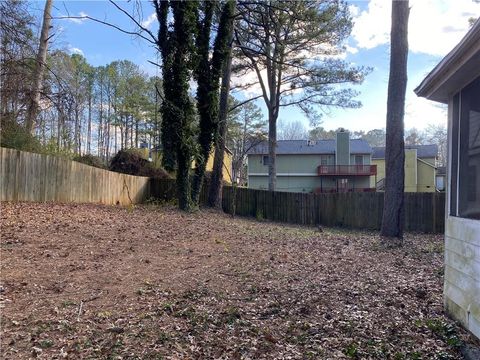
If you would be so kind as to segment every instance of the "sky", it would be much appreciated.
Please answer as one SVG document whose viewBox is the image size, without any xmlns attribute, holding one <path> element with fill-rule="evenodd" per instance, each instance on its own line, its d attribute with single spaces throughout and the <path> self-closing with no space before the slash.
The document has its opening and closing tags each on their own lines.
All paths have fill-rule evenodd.
<svg viewBox="0 0 480 360">
<path fill-rule="evenodd" d="M 461 39 L 469 29 L 468 18 L 480 17 L 480 2 L 472 0 L 410 0 L 408 79 L 405 114 L 405 128 L 425 129 L 429 124 L 446 124 L 446 109 L 437 104 L 416 96 L 413 90 L 435 66 Z M 354 24 L 351 35 L 345 44 L 345 51 L 341 56 L 344 60 L 353 64 L 372 67 L 373 71 L 368 75 L 363 83 L 352 87 L 361 94 L 356 98 L 362 102 L 361 109 L 331 109 L 323 115 L 321 125 L 328 130 L 342 127 L 352 130 L 368 130 L 385 127 L 388 78 L 389 70 L 389 43 L 391 4 L 390 0 L 370 0 L 368 1 L 348 1 Z M 144 39 L 123 33 L 110 27 L 84 19 L 60 19 L 66 16 L 90 16 L 116 25 L 120 28 L 133 31 L 135 27 L 131 20 L 108 1 L 62 1 L 54 0 L 53 11 L 55 36 L 54 45 L 70 52 L 83 54 L 89 63 L 95 66 L 104 65 L 116 60 L 128 59 L 139 65 L 141 69 L 151 75 L 160 74 L 156 66 L 148 61 L 158 62 L 157 53 L 153 45 Z M 139 22 L 156 34 L 158 27 L 151 2 L 144 1 L 139 8 L 134 8 L 136 1 L 115 1 L 119 6 L 130 12 L 134 10 Z M 279 122 L 302 121 L 308 128 L 309 122 L 297 108 L 281 108 Z M 44 2 L 31 2 L 32 11 L 40 18 Z M 251 93 L 239 94 L 243 98 Z"/>
</svg>

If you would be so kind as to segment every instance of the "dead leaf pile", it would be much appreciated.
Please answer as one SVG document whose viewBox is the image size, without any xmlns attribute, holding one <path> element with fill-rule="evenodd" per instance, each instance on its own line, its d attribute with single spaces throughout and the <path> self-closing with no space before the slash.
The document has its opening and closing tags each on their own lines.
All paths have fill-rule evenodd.
<svg viewBox="0 0 480 360">
<path fill-rule="evenodd" d="M 1 211 L 1 265 L 0 302 L 2 317 L 0 357 L 6 359 L 36 358 L 164 359 L 328 359 L 333 358 L 460 359 L 460 345 L 475 340 L 444 315 L 442 304 L 443 264 L 443 237 L 438 235 L 407 234 L 404 248 L 383 249 L 376 233 L 323 228 L 321 233 L 316 228 L 298 227 L 231 217 L 208 209 L 188 215 L 170 207 L 144 206 L 130 210 L 120 207 L 95 205 L 17 204 L 3 203 Z"/>
</svg>

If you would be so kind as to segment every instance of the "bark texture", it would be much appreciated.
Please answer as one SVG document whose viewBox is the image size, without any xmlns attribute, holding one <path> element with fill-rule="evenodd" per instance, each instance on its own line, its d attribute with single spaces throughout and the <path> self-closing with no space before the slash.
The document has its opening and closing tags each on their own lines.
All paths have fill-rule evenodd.
<svg viewBox="0 0 480 360">
<path fill-rule="evenodd" d="M 211 207 L 215 207 L 220 208 L 222 200 L 223 170 L 225 145 L 226 141 L 228 108 L 228 97 L 230 89 L 230 84 L 232 60 L 231 49 L 232 51 L 232 42 L 233 30 L 229 38 L 230 48 L 224 69 L 222 79 L 219 109 L 219 122 L 217 132 L 213 169 L 210 183 L 208 199 L 208 205 Z"/>
<path fill-rule="evenodd" d="M 36 59 L 35 69 L 33 77 L 33 81 L 31 93 L 30 103 L 28 108 L 25 126 L 30 133 L 33 133 L 35 129 L 36 118 L 39 110 L 40 95 L 41 91 L 44 73 L 46 60 L 48 46 L 49 34 L 51 19 L 51 14 L 52 0 L 46 0 L 43 17 L 43 21 L 40 38 L 39 47 Z"/>
<path fill-rule="evenodd" d="M 381 235 L 388 238 L 403 239 L 404 217 L 404 163 L 405 159 L 404 142 L 404 111 L 407 80 L 408 34 L 409 2 L 394 0 L 392 6 L 391 45 L 390 70 L 388 88 L 386 129 L 386 150 L 385 157 L 386 167 L 384 207 L 381 231 Z"/>
<path fill-rule="evenodd" d="M 197 54 L 199 57 L 199 64 L 196 70 L 197 84 L 197 108 L 199 116 L 199 152 L 195 162 L 196 162 L 195 172 L 192 185 L 192 202 L 197 207 L 199 203 L 199 199 L 205 175 L 207 162 L 215 142 L 218 129 L 219 113 L 219 98 L 220 78 L 230 51 L 230 40 L 233 29 L 233 19 L 235 7 L 235 2 L 231 0 L 226 2 L 223 6 L 213 47 L 213 53 L 210 61 L 209 56 L 212 19 L 214 11 L 214 2 L 206 2 L 205 17 L 203 22 L 200 27 L 199 35 L 197 39 Z"/>
</svg>

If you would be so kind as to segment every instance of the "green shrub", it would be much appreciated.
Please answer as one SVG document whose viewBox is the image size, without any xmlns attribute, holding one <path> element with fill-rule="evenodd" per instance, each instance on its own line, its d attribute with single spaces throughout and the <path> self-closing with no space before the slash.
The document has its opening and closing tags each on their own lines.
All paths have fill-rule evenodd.
<svg viewBox="0 0 480 360">
<path fill-rule="evenodd" d="M 261 209 L 257 209 L 256 212 L 256 219 L 259 221 L 263 221 L 264 219 L 263 211 Z"/>
<path fill-rule="evenodd" d="M 40 142 L 36 137 L 31 134 L 22 126 L 8 117 L 9 116 L 2 116 L 1 122 L 0 141 L 0 146 L 24 151 L 39 153 L 43 152 L 42 146 Z"/>
</svg>

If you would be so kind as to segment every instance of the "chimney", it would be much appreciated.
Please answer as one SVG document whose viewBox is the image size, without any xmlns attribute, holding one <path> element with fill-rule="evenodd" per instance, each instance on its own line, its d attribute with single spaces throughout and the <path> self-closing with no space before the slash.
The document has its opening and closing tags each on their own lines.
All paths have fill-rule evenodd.
<svg viewBox="0 0 480 360">
<path fill-rule="evenodd" d="M 350 145 L 349 132 L 342 128 L 336 133 L 336 147 L 335 151 L 336 159 L 336 165 L 350 165 Z"/>
</svg>

